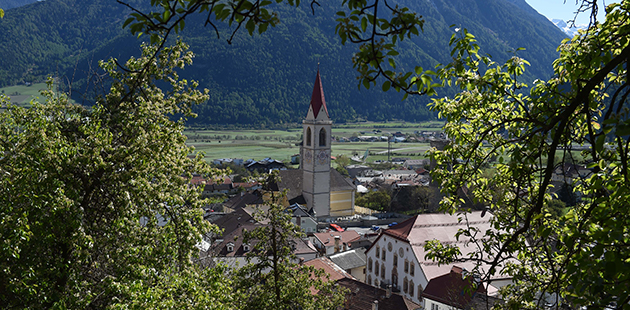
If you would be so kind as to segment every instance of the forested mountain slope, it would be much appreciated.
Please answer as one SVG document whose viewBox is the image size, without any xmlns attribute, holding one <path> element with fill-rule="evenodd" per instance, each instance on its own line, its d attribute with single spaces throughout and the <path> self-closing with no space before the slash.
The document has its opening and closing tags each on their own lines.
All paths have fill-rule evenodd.
<svg viewBox="0 0 630 310">
<path fill-rule="evenodd" d="M 36 0 L 0 0 L 0 9 L 2 9 L 6 10 L 23 6 L 38 1 Z"/>
<path fill-rule="evenodd" d="M 392 91 L 384 94 L 379 87 L 368 90 L 357 88 L 356 74 L 352 67 L 351 58 L 356 46 L 342 46 L 335 33 L 335 14 L 342 0 L 330 0 L 315 6 L 315 16 L 308 5 L 297 9 L 284 6 L 276 8 L 282 23 L 261 36 L 250 37 L 244 31 L 238 34 L 231 45 L 226 43 L 228 28 L 220 27 L 221 38 L 217 39 L 212 27 L 203 27 L 203 20 L 192 18 L 187 19 L 186 28 L 180 35 L 196 55 L 195 64 L 182 73 L 185 77 L 200 80 L 200 86 L 210 89 L 211 100 L 196 109 L 200 116 L 191 122 L 199 124 L 270 124 L 300 121 L 305 113 L 317 68 L 319 63 L 326 99 L 331 115 L 336 122 L 363 119 L 375 120 L 398 119 L 416 121 L 435 117 L 426 108 L 429 98 L 417 96 L 401 102 L 402 95 Z M 73 97 L 88 93 L 86 86 L 92 81 L 96 60 L 112 56 L 124 59 L 137 50 L 140 42 L 121 27 L 128 10 L 110 0 L 48 0 L 9 11 L 0 24 L 0 54 L 11 56 L 0 58 L 0 84 L 16 84 L 54 73 L 73 83 Z M 551 63 L 556 57 L 556 47 L 565 36 L 557 27 L 533 10 L 522 0 L 398 0 L 399 5 L 408 6 L 425 18 L 424 32 L 414 39 L 401 42 L 399 66 L 409 69 L 418 64 L 426 69 L 450 60 L 449 38 L 455 31 L 450 25 L 467 29 L 477 36 L 483 52 L 492 54 L 498 61 L 508 59 L 519 46 L 527 49 L 517 54 L 532 62 L 525 80 L 548 77 L 551 73 Z M 445 89 L 439 96 L 449 94 Z"/>
</svg>

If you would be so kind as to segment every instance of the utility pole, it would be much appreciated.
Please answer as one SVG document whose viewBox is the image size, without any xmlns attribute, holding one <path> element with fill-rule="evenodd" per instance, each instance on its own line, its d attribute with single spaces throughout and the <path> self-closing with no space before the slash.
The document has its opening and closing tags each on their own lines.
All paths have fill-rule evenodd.
<svg viewBox="0 0 630 310">
<path fill-rule="evenodd" d="M 390 158 L 391 154 L 391 141 L 393 136 L 390 136 L 388 139 L 388 162 L 391 162 Z"/>
</svg>

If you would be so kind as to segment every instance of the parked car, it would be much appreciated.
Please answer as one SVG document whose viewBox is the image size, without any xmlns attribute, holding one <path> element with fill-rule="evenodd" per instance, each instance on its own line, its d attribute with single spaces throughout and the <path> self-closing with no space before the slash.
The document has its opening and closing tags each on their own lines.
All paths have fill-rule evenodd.
<svg viewBox="0 0 630 310">
<path fill-rule="evenodd" d="M 398 224 L 397 222 L 393 222 L 389 224 L 388 223 L 388 227 L 390 227 L 394 226 Z"/>
<path fill-rule="evenodd" d="M 334 230 L 339 232 L 343 232 L 345 230 L 338 225 L 333 223 L 332 224 L 331 222 L 330 227 Z"/>
</svg>

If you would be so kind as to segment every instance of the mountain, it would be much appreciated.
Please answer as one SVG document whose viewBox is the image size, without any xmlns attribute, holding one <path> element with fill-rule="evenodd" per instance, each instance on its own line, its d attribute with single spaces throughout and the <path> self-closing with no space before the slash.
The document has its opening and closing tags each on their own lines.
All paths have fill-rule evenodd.
<svg viewBox="0 0 630 310">
<path fill-rule="evenodd" d="M 335 32 L 335 13 L 341 6 L 341 0 L 320 2 L 313 15 L 309 5 L 296 9 L 281 5 L 275 8 L 282 23 L 261 36 L 250 37 L 244 32 L 238 33 L 231 45 L 225 43 L 229 30 L 227 26 L 219 26 L 220 40 L 211 27 L 203 27 L 202 16 L 187 19 L 186 28 L 180 35 L 196 55 L 194 64 L 181 73 L 183 77 L 199 80 L 201 86 L 210 89 L 210 101 L 196 108 L 199 117 L 190 124 L 256 124 L 265 125 L 300 122 L 308 103 L 316 70 L 320 68 L 327 104 L 335 122 L 365 119 L 378 121 L 395 119 L 418 121 L 436 117 L 426 107 L 429 97 L 412 97 L 402 102 L 402 95 L 393 91 L 384 94 L 378 86 L 368 90 L 359 90 L 351 59 L 356 46 L 342 46 Z M 129 11 L 110 0 L 48 0 L 11 10 L 0 23 L 0 54 L 9 56 L 0 58 L 0 86 L 34 80 L 51 73 L 72 82 L 72 94 L 76 99 L 95 90 L 88 85 L 95 75 L 96 60 L 111 57 L 123 60 L 139 51 L 140 42 L 120 27 Z M 524 81 L 550 77 L 551 63 L 557 56 L 556 48 L 565 36 L 556 26 L 528 6 L 524 0 L 397 0 L 397 4 L 408 7 L 422 15 L 426 21 L 421 36 L 400 42 L 399 68 L 410 69 L 419 64 L 426 69 L 451 61 L 448 42 L 455 29 L 449 25 L 467 29 L 477 36 L 482 51 L 501 61 L 513 56 L 516 48 L 525 47 L 518 55 L 530 61 L 531 65 Z M 453 90 L 441 90 L 439 96 L 452 94 Z M 135 0 L 134 5 L 142 5 L 141 0 Z"/>
<path fill-rule="evenodd" d="M 24 6 L 35 2 L 39 0 L 0 0 L 0 9 L 6 10 L 23 6 Z"/>
<path fill-rule="evenodd" d="M 553 19 L 550 21 L 563 31 L 566 35 L 570 37 L 574 37 L 578 32 L 580 30 L 584 30 L 588 28 L 588 25 L 582 24 L 569 26 L 564 20 L 558 19 Z"/>
</svg>

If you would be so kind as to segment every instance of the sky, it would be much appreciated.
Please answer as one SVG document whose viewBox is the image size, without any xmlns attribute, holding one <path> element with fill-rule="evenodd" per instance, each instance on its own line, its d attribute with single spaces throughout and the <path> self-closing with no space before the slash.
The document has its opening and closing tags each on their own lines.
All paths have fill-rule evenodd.
<svg viewBox="0 0 630 310">
<path fill-rule="evenodd" d="M 545 16 L 549 19 L 561 19 L 565 21 L 572 20 L 574 17 L 579 5 L 576 5 L 576 0 L 566 0 L 526 0 L 527 3 L 541 14 Z M 619 2 L 619 0 L 609 0 L 601 1 L 598 1 L 598 10 L 599 8 L 598 20 L 602 21 L 604 14 L 604 3 L 607 5 L 614 2 Z M 580 13 L 577 18 L 576 24 L 588 24 L 589 20 L 589 13 Z"/>
</svg>

